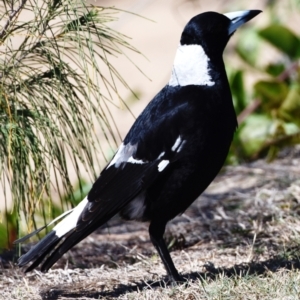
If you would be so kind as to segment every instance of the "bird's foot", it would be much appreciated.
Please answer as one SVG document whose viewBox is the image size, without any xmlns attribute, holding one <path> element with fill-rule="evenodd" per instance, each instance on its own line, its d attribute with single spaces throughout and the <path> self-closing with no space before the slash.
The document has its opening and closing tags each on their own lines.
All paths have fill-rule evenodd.
<svg viewBox="0 0 300 300">
<path fill-rule="evenodd" d="M 179 275 L 173 276 L 169 276 L 169 280 L 172 286 L 178 286 L 183 284 L 187 284 L 187 279 L 183 277 L 178 274 Z"/>
</svg>

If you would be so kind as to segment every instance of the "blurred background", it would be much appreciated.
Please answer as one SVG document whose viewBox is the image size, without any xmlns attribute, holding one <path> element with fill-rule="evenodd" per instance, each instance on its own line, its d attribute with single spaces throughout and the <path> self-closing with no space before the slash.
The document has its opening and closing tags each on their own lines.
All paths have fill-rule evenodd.
<svg viewBox="0 0 300 300">
<path fill-rule="evenodd" d="M 0 120 L 2 145 L 0 149 L 0 159 L 2 166 L 0 170 L 0 249 L 10 249 L 14 239 L 42 225 L 78 203 L 88 191 L 93 180 L 114 153 L 135 119 L 153 97 L 169 80 L 173 61 L 183 27 L 195 15 L 205 11 L 227 12 L 259 8 L 263 12 L 237 31 L 231 39 L 224 53 L 224 59 L 232 91 L 234 104 L 240 125 L 234 139 L 226 164 L 235 165 L 263 158 L 271 162 L 281 149 L 300 144 L 300 4 L 300 0 L 274 1 L 239 1 L 169 0 L 115 0 L 77 1 L 73 4 L 62 1 L 73 13 L 69 15 L 60 6 L 60 1 L 44 1 L 28 1 L 29 9 L 23 11 L 22 1 L 4 1 L 1 5 L 0 53 L 1 63 L 1 90 L 0 115 L 5 116 Z M 74 87 L 83 86 L 77 99 L 89 99 L 88 106 L 78 100 L 78 111 L 70 111 L 54 119 L 57 102 L 52 108 L 48 123 L 42 123 L 42 127 L 57 124 L 52 131 L 42 131 L 41 135 L 35 134 L 41 129 L 41 120 L 35 122 L 31 112 L 39 112 L 38 101 L 33 106 L 28 99 L 36 97 L 28 89 L 37 90 L 45 85 L 45 77 L 54 86 L 61 84 L 71 95 Z M 95 49 L 87 42 L 82 46 L 74 46 L 70 56 L 56 58 L 53 50 L 45 51 L 47 42 L 54 37 L 58 41 L 63 35 L 65 40 L 47 46 L 66 50 L 68 45 L 86 37 L 95 43 Z M 56 161 L 49 158 L 53 153 L 42 150 L 37 146 L 41 156 L 36 156 L 31 146 L 27 152 L 21 153 L 35 139 L 40 140 L 47 150 L 57 144 Z M 30 138 L 24 137 L 14 129 L 29 124 L 23 122 L 29 111 L 32 129 Z M 55 73 L 54 58 L 66 61 L 65 72 Z M 26 25 L 36 22 L 43 27 L 38 15 L 50 17 L 46 29 Z M 67 133 L 62 131 L 77 119 L 76 113 L 82 113 L 81 126 L 70 127 Z M 19 113 L 13 114 L 10 98 L 22 108 L 22 119 Z M 39 101 L 51 101 L 54 88 L 47 95 L 39 94 Z M 9 67 L 10 58 L 15 66 L 24 61 L 20 69 Z M 36 58 L 37 54 L 40 58 L 31 69 L 26 69 Z M 55 92 L 63 99 L 64 93 L 60 86 Z M 17 15 L 12 15 L 13 4 L 20 9 Z M 103 53 L 94 59 L 93 54 L 100 49 Z M 59 119 L 65 119 L 72 115 L 69 123 L 65 124 Z M 70 88 L 61 78 L 70 78 Z M 35 13 L 34 6 L 40 7 L 39 14 Z M 24 162 L 23 154 L 32 157 Z M 93 92 L 85 92 L 85 87 L 92 83 L 88 90 Z M 27 35 L 36 40 L 27 42 Z M 24 58 L 31 51 L 31 55 L 26 62 Z M 14 22 L 7 24 L 10 16 Z M 43 51 L 35 52 L 42 45 Z M 82 129 L 90 121 L 89 127 Z M 75 103 L 71 96 L 70 103 Z M 66 148 L 60 143 L 67 143 Z M 84 152 L 91 146 L 91 151 Z M 15 141 L 19 146 L 13 147 Z M 38 35 L 40 29 L 43 34 Z"/>
</svg>

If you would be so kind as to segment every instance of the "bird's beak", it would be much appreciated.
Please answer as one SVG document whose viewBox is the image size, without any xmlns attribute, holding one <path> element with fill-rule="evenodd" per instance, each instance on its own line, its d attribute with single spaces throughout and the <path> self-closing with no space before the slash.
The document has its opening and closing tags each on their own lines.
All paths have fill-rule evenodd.
<svg viewBox="0 0 300 300">
<path fill-rule="evenodd" d="M 232 21 L 231 22 L 228 29 L 228 34 L 230 35 L 239 27 L 253 18 L 257 15 L 263 11 L 260 10 L 248 10 L 244 11 L 239 11 L 227 13 L 223 14 Z"/>
</svg>

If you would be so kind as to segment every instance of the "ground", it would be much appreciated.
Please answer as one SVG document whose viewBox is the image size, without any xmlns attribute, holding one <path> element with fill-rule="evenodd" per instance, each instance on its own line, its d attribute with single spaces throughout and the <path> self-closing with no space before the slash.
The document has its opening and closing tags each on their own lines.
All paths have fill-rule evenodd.
<svg viewBox="0 0 300 300">
<path fill-rule="evenodd" d="M 24 275 L 6 255 L 2 256 L 0 272 L 0 299 L 110 299 L 114 298 L 125 299 L 299 299 L 300 262 L 298 258 L 300 238 L 300 147 L 282 151 L 277 160 L 270 163 L 263 160 L 237 166 L 226 167 L 202 196 L 183 214 L 171 222 L 167 228 L 166 237 L 176 266 L 181 274 L 188 279 L 187 284 L 175 286 L 169 285 L 163 266 L 148 237 L 147 224 L 123 222 L 118 216 L 104 228 L 100 229 L 70 251 L 46 274 L 34 271 Z M 24 246 L 26 251 L 30 245 Z"/>
</svg>

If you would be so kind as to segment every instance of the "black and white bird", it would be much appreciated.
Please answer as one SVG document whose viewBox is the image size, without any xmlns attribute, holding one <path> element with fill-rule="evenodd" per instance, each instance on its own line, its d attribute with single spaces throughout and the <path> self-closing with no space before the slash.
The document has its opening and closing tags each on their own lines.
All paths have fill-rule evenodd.
<svg viewBox="0 0 300 300">
<path fill-rule="evenodd" d="M 259 9 L 222 14 L 207 11 L 192 18 L 184 28 L 176 54 L 170 81 L 154 98 L 136 120 L 113 158 L 94 183 L 88 195 L 74 208 L 53 221 L 49 225 L 64 217 L 46 236 L 19 259 L 18 263 L 20 267 L 30 264 L 26 271 L 32 270 L 41 264 L 41 270 L 46 271 L 66 252 L 118 213 L 125 219 L 130 220 L 148 221 L 150 238 L 161 258 L 171 280 L 176 281 L 183 280 L 174 265 L 163 238 L 167 222 L 186 210 L 208 186 L 219 172 L 226 158 L 237 124 L 231 93 L 222 57 L 224 48 L 236 29 L 260 13 Z M 15 242 L 22 242 L 41 230 L 38 230 Z"/>
</svg>

